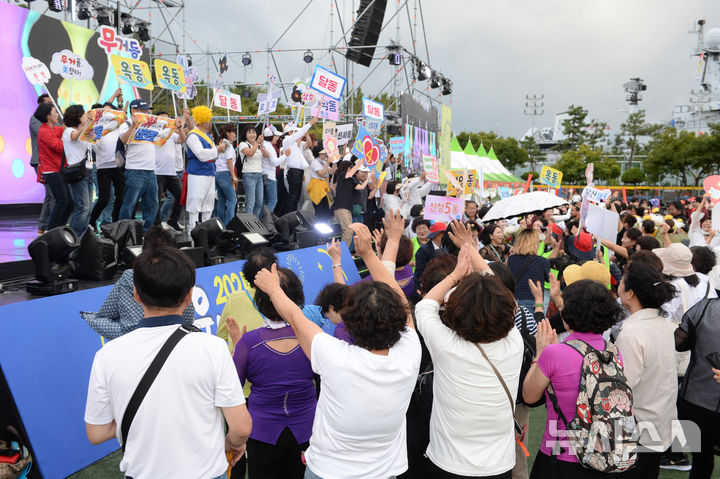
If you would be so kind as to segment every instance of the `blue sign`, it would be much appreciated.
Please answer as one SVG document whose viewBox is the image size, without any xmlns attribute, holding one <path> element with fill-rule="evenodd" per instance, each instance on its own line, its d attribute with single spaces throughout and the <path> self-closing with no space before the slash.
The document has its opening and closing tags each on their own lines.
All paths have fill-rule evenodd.
<svg viewBox="0 0 720 479">
<path fill-rule="evenodd" d="M 326 96 L 339 101 L 345 88 L 346 82 L 345 78 L 319 65 L 317 65 L 310 82 L 310 88 L 317 91 Z"/>
<path fill-rule="evenodd" d="M 88 290 L 7 305 L 0 308 L 0 365 L 7 381 L 33 448 L 35 466 L 39 466 L 44 478 L 66 477 L 118 449 L 119 445 L 114 439 L 96 447 L 90 444 L 85 433 L 84 413 L 90 370 L 95 353 L 102 347 L 101 337 L 91 329 L 80 316 L 79 311 L 98 311 L 113 286 L 106 286 Z M 228 296 L 246 287 L 241 272 L 244 260 L 197 269 L 193 301 L 196 312 L 196 323 L 214 333 Z M 278 265 L 292 269 L 303 283 L 307 303 L 312 304 L 320 290 L 333 280 L 332 262 L 324 246 L 278 253 Z M 343 244 L 342 264 L 348 285 L 360 280 L 349 250 Z"/>
</svg>

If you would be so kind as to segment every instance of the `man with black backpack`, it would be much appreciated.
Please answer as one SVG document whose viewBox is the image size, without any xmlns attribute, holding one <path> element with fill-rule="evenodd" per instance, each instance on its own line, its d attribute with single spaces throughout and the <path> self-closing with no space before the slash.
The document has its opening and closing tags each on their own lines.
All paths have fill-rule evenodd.
<svg viewBox="0 0 720 479">
<path fill-rule="evenodd" d="M 135 330 L 106 344 L 96 355 L 92 367 L 85 413 L 85 419 L 88 438 L 95 445 L 116 437 L 123 447 L 123 458 L 119 467 L 126 477 L 140 478 L 172 477 L 223 478 L 229 465 L 224 452 L 233 452 L 233 465 L 244 452 L 252 424 L 237 373 L 224 341 L 216 336 L 195 332 L 196 328 L 183 326 L 182 312 L 192 300 L 192 289 L 195 282 L 194 266 L 185 254 L 173 248 L 162 248 L 141 254 L 134 262 L 135 299 L 143 305 L 145 317 Z M 225 421 L 228 431 L 225 435 Z"/>
</svg>

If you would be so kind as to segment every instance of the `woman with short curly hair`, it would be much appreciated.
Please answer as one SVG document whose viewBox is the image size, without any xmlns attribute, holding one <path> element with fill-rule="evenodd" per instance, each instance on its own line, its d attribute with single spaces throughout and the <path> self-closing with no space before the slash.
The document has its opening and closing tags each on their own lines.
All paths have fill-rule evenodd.
<svg viewBox="0 0 720 479">
<path fill-rule="evenodd" d="M 560 419 L 546 390 L 551 383 L 561 412 L 568 422 L 574 417 L 579 390 L 583 357 L 568 341 L 578 340 L 601 352 L 608 348 L 601 334 L 622 319 L 626 313 L 604 284 L 591 280 L 580 280 L 568 285 L 564 290 L 558 307 L 566 330 L 572 332 L 563 343 L 558 343 L 556 334 L 547 320 L 541 321 L 536 336 L 537 348 L 536 357 L 523 383 L 523 400 L 529 404 L 535 403 L 545 394 L 547 411 L 545 432 L 529 478 L 599 478 L 607 475 L 580 465 L 577 456 L 566 447 L 562 447 L 559 454 L 554 454 L 553 446 L 565 436 L 565 423 Z"/>
<path fill-rule="evenodd" d="M 311 361 L 313 371 L 321 376 L 322 386 L 315 415 L 309 447 L 305 455 L 307 463 L 306 478 L 344 477 L 349 478 L 387 478 L 399 475 L 408 468 L 407 456 L 405 416 L 416 381 L 420 360 L 420 343 L 411 318 L 407 301 L 393 276 L 398 247 L 405 225 L 402 216 L 390 212 L 383 221 L 388 238 L 382 261 L 372 252 L 370 232 L 364 224 L 352 224 L 355 247 L 376 281 L 356 284 L 348 289 L 345 303 L 340 312 L 349 333 L 356 343 L 352 345 L 329 335 L 305 317 L 300 309 L 283 291 L 276 269 L 260 271 L 254 280 L 258 288 L 266 292 L 281 317 L 291 325 L 301 346 Z"/>
<path fill-rule="evenodd" d="M 430 441 L 426 454 L 436 470 L 433 477 L 477 477 L 510 478 L 515 462 L 515 435 L 513 414 L 522 360 L 523 340 L 513 321 L 517 305 L 514 296 L 492 272 L 470 241 L 462 245 L 455 269 L 427 293 L 416 307 L 416 319 L 418 327 L 432 358 L 434 367 L 434 394 L 430 424 Z M 495 374 L 499 374 L 513 397 L 509 399 L 500 378 Z M 444 301 L 445 310 L 441 321 L 439 308 Z"/>
</svg>

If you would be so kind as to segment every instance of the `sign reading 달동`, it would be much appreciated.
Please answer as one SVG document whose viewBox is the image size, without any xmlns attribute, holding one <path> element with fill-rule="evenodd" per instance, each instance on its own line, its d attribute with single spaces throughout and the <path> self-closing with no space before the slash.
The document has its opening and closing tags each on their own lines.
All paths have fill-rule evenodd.
<svg viewBox="0 0 720 479">
<path fill-rule="evenodd" d="M 345 78 L 317 64 L 316 68 L 310 82 L 309 87 L 335 100 L 339 100 L 341 99 L 346 82 Z"/>
</svg>

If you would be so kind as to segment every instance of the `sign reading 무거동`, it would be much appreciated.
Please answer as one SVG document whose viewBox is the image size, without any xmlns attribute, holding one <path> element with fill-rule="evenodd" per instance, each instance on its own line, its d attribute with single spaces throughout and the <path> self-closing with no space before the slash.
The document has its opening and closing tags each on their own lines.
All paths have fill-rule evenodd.
<svg viewBox="0 0 720 479">
<path fill-rule="evenodd" d="M 434 195 L 427 195 L 424 210 L 424 218 L 433 221 L 438 221 L 449 222 L 458 219 L 462 219 L 464 204 L 463 198 L 446 197 Z"/>
<path fill-rule="evenodd" d="M 316 68 L 310 82 L 310 88 L 314 89 L 322 94 L 335 100 L 339 100 L 341 99 L 346 82 L 345 78 L 317 64 Z"/>
<path fill-rule="evenodd" d="M 50 68 L 52 72 L 58 74 L 66 79 L 83 80 L 93 79 L 94 69 L 86 59 L 76 54 L 69 50 L 65 49 L 61 51 L 54 53 L 52 57 Z"/>
</svg>

